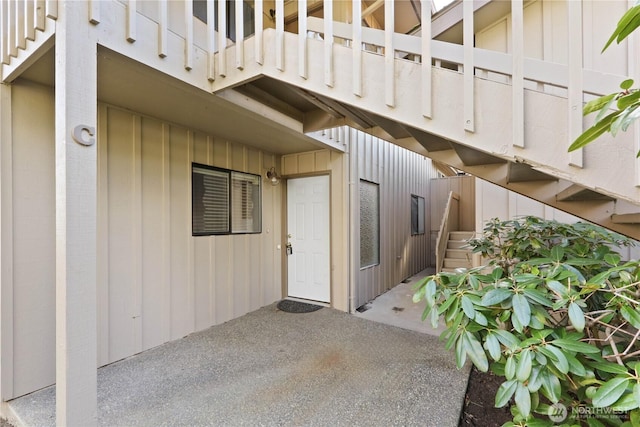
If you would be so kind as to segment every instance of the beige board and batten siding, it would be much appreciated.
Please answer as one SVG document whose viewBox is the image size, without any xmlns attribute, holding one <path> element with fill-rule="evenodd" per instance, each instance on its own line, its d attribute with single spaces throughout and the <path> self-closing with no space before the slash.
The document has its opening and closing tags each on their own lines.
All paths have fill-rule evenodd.
<svg viewBox="0 0 640 427">
<path fill-rule="evenodd" d="M 97 270 L 98 366 L 106 364 L 244 314 L 282 298 L 281 252 L 276 247 L 281 243 L 282 187 L 262 185 L 262 234 L 193 237 L 191 233 L 191 161 L 262 175 L 267 168 L 280 163 L 278 156 L 100 103 L 98 111 L 98 260 Z M 13 315 L 7 320 L 3 312 L 3 328 L 11 328 L 12 335 L 2 333 L 2 365 L 5 370 L 12 364 L 11 370 L 3 376 L 3 399 L 16 397 L 55 383 L 55 199 L 54 146 L 54 94 L 51 88 L 17 80 L 12 86 L 12 141 L 2 141 L 3 152 L 12 151 L 11 162 L 3 158 L 2 181 L 3 211 L 11 206 L 12 216 L 3 216 L 3 230 L 10 226 L 13 231 L 12 245 L 2 240 L 3 295 L 13 295 Z"/>
<path fill-rule="evenodd" d="M 357 274 L 357 283 L 355 283 L 354 308 L 361 306 L 404 280 L 430 266 L 430 253 L 428 229 L 430 222 L 430 181 L 437 176 L 437 172 L 429 159 L 381 139 L 353 129 L 349 132 L 350 138 L 350 153 L 357 157 L 350 163 L 359 169 L 351 174 L 359 178 L 354 188 L 355 193 L 353 210 L 359 214 L 359 191 L 360 179 L 379 184 L 380 210 L 380 264 L 361 269 L 359 264 L 360 256 L 359 215 L 355 215 L 354 246 Z M 425 201 L 425 234 L 411 235 L 411 195 L 423 197 Z"/>
<path fill-rule="evenodd" d="M 322 175 L 330 175 L 330 284 L 331 288 L 330 297 L 330 303 L 332 307 L 342 311 L 349 311 L 349 294 L 348 259 L 349 255 L 348 234 L 349 227 L 348 220 L 349 216 L 348 205 L 348 173 L 347 156 L 340 152 L 325 149 L 282 156 L 282 174 L 284 178 L 294 178 L 303 176 Z M 286 188 L 286 179 L 282 185 Z M 286 235 L 286 223 L 284 234 Z M 286 267 L 282 269 L 286 273 Z"/>
</svg>

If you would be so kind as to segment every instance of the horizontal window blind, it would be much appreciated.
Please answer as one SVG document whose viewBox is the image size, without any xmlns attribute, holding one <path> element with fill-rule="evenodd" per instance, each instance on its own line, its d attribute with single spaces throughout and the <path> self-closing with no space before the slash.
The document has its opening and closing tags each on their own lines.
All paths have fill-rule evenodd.
<svg viewBox="0 0 640 427">
<path fill-rule="evenodd" d="M 229 176 L 228 172 L 221 171 L 202 168 L 194 166 L 192 170 L 193 188 L 193 217 L 192 222 L 194 234 L 229 233 Z"/>
<path fill-rule="evenodd" d="M 259 232 L 261 228 L 260 195 L 260 183 L 261 177 L 255 175 L 236 172 L 231 172 L 232 194 L 232 210 L 231 214 L 232 222 L 232 233 L 244 232 L 247 233 Z"/>
</svg>

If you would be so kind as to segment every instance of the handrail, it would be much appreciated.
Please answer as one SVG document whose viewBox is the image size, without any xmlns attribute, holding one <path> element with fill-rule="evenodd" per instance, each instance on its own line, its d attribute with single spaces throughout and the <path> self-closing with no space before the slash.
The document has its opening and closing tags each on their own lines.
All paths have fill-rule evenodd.
<svg viewBox="0 0 640 427">
<path fill-rule="evenodd" d="M 450 191 L 444 213 L 441 222 L 439 231 L 436 242 L 436 273 L 438 273 L 442 270 L 450 232 L 454 231 L 458 231 L 459 226 L 458 221 L 458 208 L 460 196 L 452 191 Z"/>
</svg>

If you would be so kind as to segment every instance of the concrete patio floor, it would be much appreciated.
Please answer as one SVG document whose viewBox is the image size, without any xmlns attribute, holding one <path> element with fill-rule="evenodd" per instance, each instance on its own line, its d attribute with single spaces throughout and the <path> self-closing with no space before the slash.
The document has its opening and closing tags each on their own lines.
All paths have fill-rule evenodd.
<svg viewBox="0 0 640 427">
<path fill-rule="evenodd" d="M 282 312 L 273 304 L 239 318 L 155 348 L 98 370 L 98 424 L 102 426 L 360 426 L 457 426 L 468 380 L 468 369 L 457 370 L 452 353 L 434 336 L 361 318 L 327 308 L 312 313 L 296 314 Z M 24 426 L 55 426 L 55 387 L 50 387 L 10 402 L 10 406 Z M 390 299 L 392 306 L 384 307 L 385 299 L 377 302 L 376 309 L 393 311 L 394 315 L 405 314 L 409 320 L 414 307 L 397 310 L 398 299 Z M 410 284 L 394 291 L 406 295 Z"/>
</svg>

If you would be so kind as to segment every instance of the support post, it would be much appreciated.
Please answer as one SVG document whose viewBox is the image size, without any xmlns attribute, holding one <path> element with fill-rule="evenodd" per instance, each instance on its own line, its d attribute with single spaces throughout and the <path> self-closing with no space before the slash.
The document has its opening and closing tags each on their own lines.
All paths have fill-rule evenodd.
<svg viewBox="0 0 640 427">
<path fill-rule="evenodd" d="M 56 209 L 56 424 L 67 426 L 95 426 L 97 422 L 97 354 L 96 302 L 96 256 L 97 150 L 96 135 L 97 113 L 97 53 L 95 29 L 88 21 L 88 2 L 60 1 L 56 37 L 55 60 L 55 110 L 56 114 L 55 137 Z"/>
</svg>

